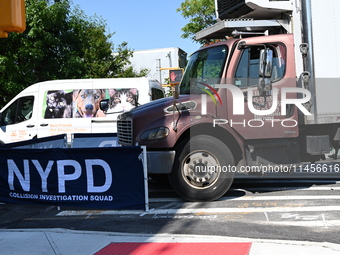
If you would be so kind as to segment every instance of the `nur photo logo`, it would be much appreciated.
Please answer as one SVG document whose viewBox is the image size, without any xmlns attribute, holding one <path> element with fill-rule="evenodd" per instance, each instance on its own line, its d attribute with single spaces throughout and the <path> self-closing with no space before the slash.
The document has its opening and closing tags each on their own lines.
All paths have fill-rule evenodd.
<svg viewBox="0 0 340 255">
<path fill-rule="evenodd" d="M 207 97 L 206 97 L 208 94 L 213 101 L 216 107 L 217 103 L 217 102 L 214 96 L 215 94 L 220 104 L 221 105 L 222 105 L 222 101 L 220 96 L 216 90 L 211 86 L 207 84 L 201 82 L 197 82 L 197 83 L 205 86 L 211 90 L 214 94 L 214 95 L 208 90 L 204 88 L 202 88 L 200 89 L 206 93 L 207 94 L 202 94 L 201 100 L 202 102 L 202 107 L 201 111 L 202 115 L 206 115 L 207 113 Z"/>
<path fill-rule="evenodd" d="M 313 115 L 302 105 L 310 101 L 311 97 L 311 94 L 309 90 L 302 88 L 290 87 L 278 89 L 279 88 L 272 88 L 272 96 L 273 100 L 272 105 L 270 109 L 264 109 L 260 110 L 255 108 L 253 104 L 253 88 L 248 88 L 244 91 L 240 88 L 234 85 L 222 84 L 216 84 L 214 88 L 207 84 L 198 82 L 208 88 L 200 88 L 207 94 L 202 94 L 201 97 L 202 105 L 201 112 L 202 116 L 207 114 L 207 95 L 209 95 L 213 101 L 215 105 L 217 105 L 216 96 L 221 106 L 222 105 L 222 101 L 220 96 L 216 89 L 224 88 L 229 90 L 232 95 L 233 102 L 232 106 L 234 115 L 244 115 L 245 111 L 245 96 L 249 111 L 255 115 L 263 116 L 273 114 L 279 106 L 278 97 L 279 99 L 279 91 L 281 95 L 281 99 L 280 106 L 281 108 L 280 115 L 285 117 L 287 109 L 286 105 L 294 105 L 305 115 Z M 303 95 L 298 98 L 288 98 L 288 94 L 298 94 Z M 212 93 L 208 90 L 209 88 L 212 92 Z"/>
</svg>

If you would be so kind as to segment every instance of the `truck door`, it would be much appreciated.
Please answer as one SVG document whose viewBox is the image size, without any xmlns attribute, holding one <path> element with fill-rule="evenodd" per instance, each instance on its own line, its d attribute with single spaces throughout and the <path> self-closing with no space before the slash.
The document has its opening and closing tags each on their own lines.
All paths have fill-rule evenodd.
<svg viewBox="0 0 340 255">
<path fill-rule="evenodd" d="M 20 141 L 27 140 L 34 138 L 37 134 L 37 125 L 36 121 L 37 109 L 37 101 L 33 95 L 29 95 L 27 96 L 23 96 L 17 99 L 5 109 L 1 112 L 1 142 L 6 143 L 16 142 Z"/>
<path fill-rule="evenodd" d="M 244 39 L 238 42 L 238 46 L 235 50 L 229 66 L 227 77 L 231 77 L 232 83 L 242 91 L 244 99 L 244 114 L 235 114 L 231 106 L 235 96 L 228 89 L 227 93 L 228 109 L 228 121 L 231 126 L 235 130 L 245 139 L 257 139 L 294 137 L 298 136 L 298 127 L 297 110 L 289 104 L 287 107 L 286 114 L 282 116 L 281 109 L 281 92 L 282 88 L 287 88 L 296 87 L 295 68 L 293 54 L 293 38 L 289 36 L 281 36 L 280 41 L 276 41 L 279 37 L 258 37 Z M 269 49 L 272 55 L 271 70 L 271 77 L 265 81 L 260 75 L 259 69 L 261 50 Z M 265 115 L 257 114 L 257 110 L 263 111 L 272 109 L 276 110 L 272 113 Z M 258 85 L 261 82 L 267 84 L 265 92 L 261 92 Z M 248 104 L 249 100 L 255 109 L 250 109 Z M 274 94 L 275 88 L 280 93 Z"/>
</svg>

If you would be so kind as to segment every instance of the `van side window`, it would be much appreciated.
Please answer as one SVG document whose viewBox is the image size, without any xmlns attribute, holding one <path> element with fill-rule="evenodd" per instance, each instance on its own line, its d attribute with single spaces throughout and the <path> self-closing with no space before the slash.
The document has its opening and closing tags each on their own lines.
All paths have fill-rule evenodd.
<svg viewBox="0 0 340 255">
<path fill-rule="evenodd" d="M 5 110 L 3 112 L 1 116 L 1 126 L 8 125 L 19 123 L 28 120 L 32 117 L 34 98 L 33 96 L 26 96 L 28 97 L 23 97 L 18 99 L 14 102 Z"/>
<path fill-rule="evenodd" d="M 161 90 L 154 88 L 151 89 L 152 96 L 152 100 L 154 100 L 159 99 L 164 97 L 164 92 Z"/>
<path fill-rule="evenodd" d="M 86 89 L 64 90 L 51 90 L 45 92 L 45 99 L 43 107 L 43 115 L 44 119 L 67 118 L 90 118 L 105 117 L 109 114 L 128 111 L 137 106 L 138 104 L 138 100 L 139 92 L 137 88 L 109 88 L 107 89 Z M 108 99 L 109 108 L 107 112 L 104 112 L 99 108 L 100 100 Z"/>
<path fill-rule="evenodd" d="M 241 57 L 238 64 L 235 74 L 235 85 L 242 87 L 257 86 L 259 77 L 259 62 L 260 52 L 263 47 L 259 46 L 252 46 L 254 47 L 245 48 L 241 54 Z M 285 71 L 285 64 L 286 54 L 285 47 L 280 44 L 274 44 L 269 47 L 273 52 L 273 67 L 271 80 L 274 82 L 284 77 Z"/>
</svg>

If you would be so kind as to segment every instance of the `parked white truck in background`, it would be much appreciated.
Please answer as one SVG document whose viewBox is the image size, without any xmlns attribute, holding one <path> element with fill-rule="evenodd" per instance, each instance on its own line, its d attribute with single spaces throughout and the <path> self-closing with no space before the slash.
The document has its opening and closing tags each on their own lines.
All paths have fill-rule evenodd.
<svg viewBox="0 0 340 255">
<path fill-rule="evenodd" d="M 118 140 L 121 145 L 146 145 L 148 153 L 148 173 L 168 174 L 171 185 L 181 196 L 192 201 L 207 201 L 217 199 L 228 190 L 233 181 L 235 170 L 250 173 L 254 166 L 260 174 L 263 170 L 288 165 L 290 171 L 301 171 L 302 162 L 313 162 L 326 159 L 330 161 L 336 159 L 340 140 L 340 45 L 339 20 L 340 0 L 216 0 L 216 4 L 219 21 L 214 25 L 198 33 L 196 39 L 220 39 L 222 40 L 201 48 L 191 55 L 180 85 L 180 95 L 177 99 L 165 98 L 145 105 L 122 114 L 118 118 Z M 314 169 L 340 171 L 340 164 L 320 163 Z M 334 155 L 329 154 L 332 148 Z"/>
<path fill-rule="evenodd" d="M 139 105 L 164 97 L 164 91 L 161 85 L 158 81 L 145 78 L 113 78 L 111 79 L 85 79 L 63 80 L 56 80 L 38 83 L 28 87 L 21 92 L 8 103 L 0 112 L 0 143 L 8 143 L 61 134 L 68 134 L 68 139 L 72 133 L 116 133 L 116 121 L 118 114 L 131 109 Z M 101 100 L 108 100 L 109 108 L 106 114 L 99 109 L 99 104 Z"/>
</svg>

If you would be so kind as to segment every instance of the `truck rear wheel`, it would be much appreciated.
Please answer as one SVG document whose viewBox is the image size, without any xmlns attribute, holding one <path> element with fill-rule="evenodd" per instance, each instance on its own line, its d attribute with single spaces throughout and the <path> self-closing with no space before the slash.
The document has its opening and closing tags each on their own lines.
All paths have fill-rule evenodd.
<svg viewBox="0 0 340 255">
<path fill-rule="evenodd" d="M 230 187 L 233 181 L 234 175 L 232 171 L 230 171 L 234 165 L 234 158 L 229 148 L 221 141 L 214 137 L 206 135 L 193 136 L 190 140 L 187 140 L 180 145 L 176 151 L 176 156 L 173 170 L 169 176 L 169 180 L 174 190 L 184 198 L 190 201 L 213 201 L 225 194 Z"/>
</svg>

